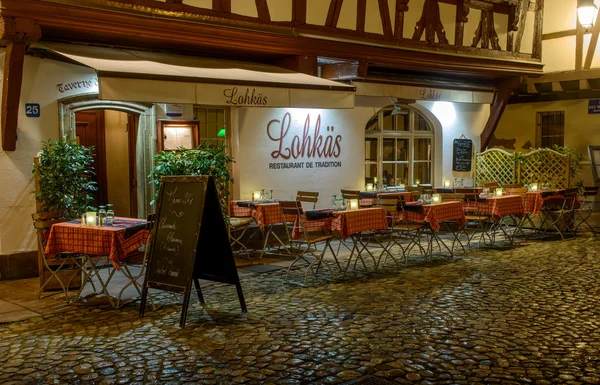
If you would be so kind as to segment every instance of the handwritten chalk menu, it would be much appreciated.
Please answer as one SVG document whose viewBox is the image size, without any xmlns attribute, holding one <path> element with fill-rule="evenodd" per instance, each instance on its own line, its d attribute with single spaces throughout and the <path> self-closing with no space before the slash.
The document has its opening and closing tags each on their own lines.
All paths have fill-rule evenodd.
<svg viewBox="0 0 600 385">
<path fill-rule="evenodd" d="M 592 169 L 593 179 L 594 177 L 594 182 L 600 182 L 600 146 L 588 146 L 588 151 Z"/>
<path fill-rule="evenodd" d="M 192 282 L 193 282 L 200 302 L 204 304 L 199 279 L 221 282 L 236 285 L 242 311 L 247 312 L 232 251 L 215 184 L 211 176 L 175 176 L 162 178 L 159 190 L 158 203 L 152 235 L 151 249 L 143 289 L 140 316 L 143 316 L 149 287 L 168 291 L 183 292 L 184 300 L 180 322 L 181 327 L 185 326 Z"/>
<path fill-rule="evenodd" d="M 453 150 L 452 171 L 471 171 L 472 165 L 472 158 L 473 144 L 472 140 L 468 139 L 453 139 Z"/>
</svg>

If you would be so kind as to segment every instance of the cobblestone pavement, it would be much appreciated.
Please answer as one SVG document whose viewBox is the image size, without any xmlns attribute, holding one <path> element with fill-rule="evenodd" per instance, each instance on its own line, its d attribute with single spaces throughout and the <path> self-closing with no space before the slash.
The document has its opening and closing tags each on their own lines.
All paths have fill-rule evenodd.
<svg viewBox="0 0 600 385">
<path fill-rule="evenodd" d="M 304 288 L 283 283 L 284 270 L 243 276 L 242 283 L 250 313 L 241 315 L 234 287 L 214 283 L 203 289 L 207 304 L 204 308 L 192 300 L 187 328 L 178 328 L 180 309 L 169 292 L 154 297 L 162 304 L 158 310 L 148 310 L 146 317 L 139 319 L 137 306 L 132 304 L 116 311 L 107 307 L 78 306 L 66 312 L 0 326 L 0 384 L 122 383 L 245 383 L 250 384 L 339 383 L 366 375 L 373 375 L 403 383 L 474 384 L 478 383 L 529 384 L 600 384 L 600 237 L 582 237 L 564 242 L 532 242 L 509 249 L 469 251 L 465 257 L 453 260 L 438 258 L 432 262 L 414 261 L 400 270 L 389 269 L 371 275 L 355 275 L 334 283 L 323 282 Z"/>
</svg>

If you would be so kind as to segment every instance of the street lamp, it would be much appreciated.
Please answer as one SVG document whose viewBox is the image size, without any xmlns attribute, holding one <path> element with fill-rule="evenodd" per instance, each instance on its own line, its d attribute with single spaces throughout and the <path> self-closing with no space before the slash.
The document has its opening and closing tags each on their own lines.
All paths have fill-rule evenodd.
<svg viewBox="0 0 600 385">
<path fill-rule="evenodd" d="M 593 0 L 578 0 L 578 4 L 577 8 L 579 21 L 582 27 L 587 31 L 593 26 L 598 12 L 598 9 Z"/>
</svg>

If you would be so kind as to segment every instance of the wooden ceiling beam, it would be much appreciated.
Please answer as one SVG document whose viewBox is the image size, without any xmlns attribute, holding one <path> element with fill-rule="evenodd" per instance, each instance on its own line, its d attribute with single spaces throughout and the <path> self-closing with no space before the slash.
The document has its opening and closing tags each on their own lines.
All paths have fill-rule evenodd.
<svg viewBox="0 0 600 385">
<path fill-rule="evenodd" d="M 306 22 L 307 0 L 292 0 L 292 22 L 295 24 L 305 24 Z"/>
<path fill-rule="evenodd" d="M 270 22 L 271 20 L 269 9 L 268 5 L 267 0 L 255 0 L 259 20 L 265 22 Z"/>
<path fill-rule="evenodd" d="M 483 152 L 488 146 L 494 134 L 499 122 L 508 102 L 509 98 L 512 94 L 514 89 L 518 88 L 518 84 L 517 79 L 507 81 L 500 85 L 495 94 L 491 107 L 490 114 L 480 138 L 480 151 Z"/>
<path fill-rule="evenodd" d="M 296 72 L 308 74 L 314 76 L 318 76 L 318 61 L 316 56 L 305 55 L 301 56 L 297 55 L 295 56 L 290 56 L 278 59 L 273 61 L 272 64 Z"/>
<path fill-rule="evenodd" d="M 361 62 L 346 62 L 342 63 L 326 64 L 321 66 L 321 77 L 331 80 L 341 81 L 344 80 L 351 80 L 365 78 L 367 77 L 367 63 L 363 61 Z"/>
<path fill-rule="evenodd" d="M 542 94 L 520 95 L 514 95 L 509 98 L 508 104 L 519 104 L 528 103 L 547 102 L 584 99 L 600 99 L 600 89 L 595 89 L 593 90 L 583 90 L 572 92 L 565 92 Z"/>
<path fill-rule="evenodd" d="M 381 40 L 361 41 L 358 33 L 350 34 L 330 28 L 309 26 L 297 27 L 277 24 L 266 27 L 264 23 L 255 25 L 205 16 L 199 19 L 205 22 L 150 16 L 30 0 L 2 0 L 2 15 L 33 15 L 48 39 L 73 41 L 73 36 L 77 36 L 77 41 L 113 45 L 118 41 L 121 46 L 166 50 L 185 53 L 196 53 L 201 49 L 204 55 L 226 55 L 247 60 L 249 54 L 255 57 L 307 55 L 337 58 L 344 60 L 359 61 L 368 56 L 370 63 L 398 69 L 419 69 L 425 72 L 440 73 L 456 76 L 482 76 L 495 79 L 520 75 L 538 76 L 542 74 L 542 64 L 537 60 L 528 60 L 527 56 L 509 52 L 494 51 L 485 57 L 479 49 L 470 47 L 436 46 L 434 50 L 425 44 L 404 39 L 399 43 L 383 45 Z M 208 25 L 207 20 L 216 21 Z"/>
</svg>

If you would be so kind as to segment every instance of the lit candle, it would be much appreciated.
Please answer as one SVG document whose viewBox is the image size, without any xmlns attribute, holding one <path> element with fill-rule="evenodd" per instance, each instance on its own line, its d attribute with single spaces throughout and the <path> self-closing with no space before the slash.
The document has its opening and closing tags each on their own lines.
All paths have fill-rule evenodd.
<svg viewBox="0 0 600 385">
<path fill-rule="evenodd" d="M 432 194 L 432 204 L 436 204 L 441 203 L 441 195 L 439 194 Z"/>
<path fill-rule="evenodd" d="M 538 185 L 537 187 L 537 183 L 533 183 L 531 186 L 531 191 L 537 191 Z"/>
<path fill-rule="evenodd" d="M 258 201 L 260 200 L 262 195 L 260 190 L 259 192 L 257 189 L 257 191 L 253 191 L 253 201 Z"/>
<path fill-rule="evenodd" d="M 503 196 L 503 192 L 502 188 L 496 188 L 495 192 L 495 196 L 497 197 L 501 197 Z"/>
<path fill-rule="evenodd" d="M 367 183 L 366 186 L 366 191 L 372 191 L 374 190 L 374 186 L 373 183 Z"/>
<path fill-rule="evenodd" d="M 374 177 L 374 184 L 377 184 L 377 177 Z"/>
<path fill-rule="evenodd" d="M 444 181 L 444 187 L 446 187 L 446 188 L 450 187 L 450 182 L 451 181 L 448 180 Z"/>
<path fill-rule="evenodd" d="M 358 210 L 358 199 L 351 199 L 349 200 L 350 206 L 350 210 Z"/>
<path fill-rule="evenodd" d="M 86 225 L 89 226 L 96 226 L 96 220 L 97 216 L 96 212 L 90 211 L 92 212 L 86 212 Z"/>
<path fill-rule="evenodd" d="M 406 188 L 405 187 L 405 185 L 403 184 L 399 184 L 398 187 L 402 189 Z"/>
<path fill-rule="evenodd" d="M 416 185 L 420 184 L 420 179 L 416 179 L 415 182 L 415 184 L 418 184 Z"/>
</svg>

